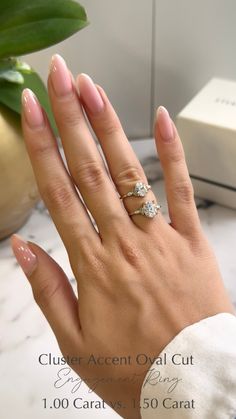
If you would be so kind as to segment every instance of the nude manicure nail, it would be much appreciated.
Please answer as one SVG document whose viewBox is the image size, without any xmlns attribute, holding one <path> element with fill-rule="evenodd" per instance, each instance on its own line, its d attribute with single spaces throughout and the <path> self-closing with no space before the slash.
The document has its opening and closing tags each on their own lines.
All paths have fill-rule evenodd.
<svg viewBox="0 0 236 419">
<path fill-rule="evenodd" d="M 173 125 L 171 119 L 167 110 L 164 106 L 160 106 L 157 111 L 157 120 L 161 136 L 164 141 L 172 141 L 174 138 L 174 132 Z"/>
<path fill-rule="evenodd" d="M 50 67 L 50 73 L 52 78 L 52 82 L 56 95 L 60 97 L 65 96 L 71 93 L 72 91 L 72 83 L 71 76 L 67 67 L 66 63 L 62 57 L 58 54 L 55 54 L 52 58 L 51 64 Z"/>
<path fill-rule="evenodd" d="M 41 106 L 38 101 L 36 96 L 35 95 L 29 88 L 23 90 L 22 95 L 22 103 L 26 120 L 28 124 L 31 128 L 38 128 L 43 127 L 45 123 L 43 114 Z"/>
<path fill-rule="evenodd" d="M 82 73 L 83 74 L 80 74 L 78 79 L 79 87 L 80 94 L 85 104 L 90 112 L 94 114 L 98 113 L 102 111 L 104 107 L 104 103 L 91 77 L 86 74 Z"/>
<path fill-rule="evenodd" d="M 19 235 L 15 234 L 11 237 L 11 243 L 14 254 L 16 258 L 24 273 L 28 276 L 33 272 L 37 265 L 37 259 L 36 255 L 32 252 L 28 245 Z"/>
</svg>

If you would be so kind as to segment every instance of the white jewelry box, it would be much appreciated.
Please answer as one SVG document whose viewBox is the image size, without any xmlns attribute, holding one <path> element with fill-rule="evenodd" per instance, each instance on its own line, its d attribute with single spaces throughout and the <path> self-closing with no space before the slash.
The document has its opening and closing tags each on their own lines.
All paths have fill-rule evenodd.
<svg viewBox="0 0 236 419">
<path fill-rule="evenodd" d="M 176 117 L 176 123 L 184 148 L 189 171 L 194 188 L 196 196 L 236 209 L 236 82 L 214 78 L 198 93 Z"/>
</svg>

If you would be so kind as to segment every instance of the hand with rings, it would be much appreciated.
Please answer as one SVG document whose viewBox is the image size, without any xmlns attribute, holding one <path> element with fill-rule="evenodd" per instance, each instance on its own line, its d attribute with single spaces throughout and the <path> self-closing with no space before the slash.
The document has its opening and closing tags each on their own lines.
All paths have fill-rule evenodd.
<svg viewBox="0 0 236 419">
<path fill-rule="evenodd" d="M 159 107 L 155 123 L 155 139 L 159 157 L 163 168 L 170 220 L 170 225 L 163 217 L 158 200 L 148 184 L 145 174 L 126 137 L 119 120 L 103 89 L 84 74 L 79 75 L 75 82 L 62 58 L 56 54 L 52 60 L 48 83 L 49 96 L 66 158 L 68 171 L 64 164 L 47 118 L 33 93 L 27 89 L 23 93 L 22 123 L 26 145 L 41 195 L 65 246 L 78 286 L 78 298 L 74 293 L 65 274 L 57 263 L 36 244 L 23 242 L 16 234 L 12 239 L 13 250 L 31 284 L 35 300 L 50 324 L 63 354 L 70 357 L 80 356 L 82 361 L 72 368 L 92 387 L 94 377 L 101 380 L 94 390 L 125 418 L 139 418 L 139 399 L 142 384 L 147 368 L 132 362 L 128 365 L 113 364 L 111 358 L 129 357 L 132 361 L 139 354 L 146 354 L 151 358 L 155 357 L 182 329 L 202 319 L 221 312 L 234 312 L 226 293 L 215 257 L 203 233 L 195 204 L 193 190 L 185 161 L 183 149 L 176 128 L 165 108 Z M 89 129 L 85 114 L 103 150 L 108 168 L 108 172 Z M 87 362 L 91 355 L 105 361 L 98 364 Z M 125 406 L 123 410 L 116 404 L 118 400 Z M 130 377 L 135 377 L 131 383 Z"/>
</svg>

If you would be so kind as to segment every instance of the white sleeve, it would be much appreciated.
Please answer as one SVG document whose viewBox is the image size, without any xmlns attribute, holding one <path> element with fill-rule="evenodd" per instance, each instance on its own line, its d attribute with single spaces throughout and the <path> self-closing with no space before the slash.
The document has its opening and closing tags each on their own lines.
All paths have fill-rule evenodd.
<svg viewBox="0 0 236 419">
<path fill-rule="evenodd" d="M 222 313 L 205 319 L 182 330 L 167 346 L 152 365 L 145 377 L 142 387 L 140 402 L 140 409 L 142 419 L 218 419 L 236 419 L 236 316 L 226 313 Z"/>
</svg>

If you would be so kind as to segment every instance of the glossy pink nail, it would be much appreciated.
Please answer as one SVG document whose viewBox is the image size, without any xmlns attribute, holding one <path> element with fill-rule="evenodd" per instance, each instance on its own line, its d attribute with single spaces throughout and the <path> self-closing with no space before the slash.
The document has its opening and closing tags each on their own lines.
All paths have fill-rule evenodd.
<svg viewBox="0 0 236 419">
<path fill-rule="evenodd" d="M 161 136 L 164 141 L 172 141 L 174 138 L 174 131 L 172 121 L 166 108 L 162 106 L 160 106 L 157 111 L 157 120 Z"/>
<path fill-rule="evenodd" d="M 71 93 L 72 91 L 72 83 L 71 76 L 68 69 L 65 61 L 59 54 L 55 54 L 52 58 L 50 69 L 51 78 L 54 90 L 57 96 L 62 97 L 67 95 Z"/>
<path fill-rule="evenodd" d="M 36 96 L 35 95 L 29 88 L 23 90 L 22 95 L 22 103 L 25 116 L 26 120 L 28 124 L 31 128 L 38 128 L 43 127 L 45 123 L 44 118 L 44 117 L 41 106 L 38 101 Z"/>
<path fill-rule="evenodd" d="M 14 254 L 19 264 L 26 275 L 26 276 L 30 276 L 36 267 L 37 265 L 37 258 L 35 254 L 33 253 L 29 247 L 28 243 L 23 240 L 19 235 L 15 234 L 11 237 L 11 243 Z"/>
<path fill-rule="evenodd" d="M 86 74 L 82 73 L 83 74 L 80 74 L 78 79 L 79 89 L 80 94 L 82 98 L 82 99 L 90 112 L 94 114 L 98 113 L 102 111 L 104 107 L 104 104 L 99 92 L 98 91 L 92 79 Z"/>
</svg>

